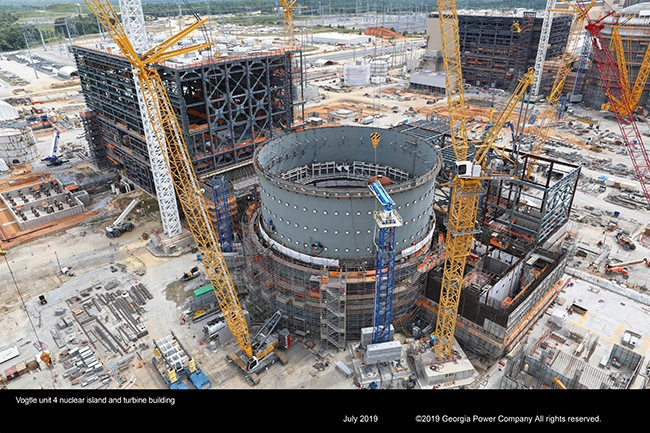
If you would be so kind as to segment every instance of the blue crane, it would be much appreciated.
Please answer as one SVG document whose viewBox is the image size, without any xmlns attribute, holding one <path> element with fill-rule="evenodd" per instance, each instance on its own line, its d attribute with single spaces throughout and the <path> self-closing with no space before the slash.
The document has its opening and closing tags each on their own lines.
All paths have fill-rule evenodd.
<svg viewBox="0 0 650 433">
<path fill-rule="evenodd" d="M 393 209 L 394 203 L 379 181 L 375 181 L 369 184 L 370 189 L 382 206 L 382 210 L 375 211 L 375 218 L 378 228 L 376 239 L 375 282 L 375 302 L 373 320 L 373 336 L 372 340 L 374 344 L 390 341 L 390 328 L 392 320 L 392 305 L 395 264 L 395 229 L 403 224 L 399 214 Z"/>
<path fill-rule="evenodd" d="M 59 133 L 56 129 L 53 134 L 53 137 L 51 146 L 50 155 L 41 160 L 49 162 L 48 166 L 57 166 L 62 164 L 68 162 L 68 160 L 63 160 L 57 157 L 56 153 L 58 145 Z"/>
</svg>

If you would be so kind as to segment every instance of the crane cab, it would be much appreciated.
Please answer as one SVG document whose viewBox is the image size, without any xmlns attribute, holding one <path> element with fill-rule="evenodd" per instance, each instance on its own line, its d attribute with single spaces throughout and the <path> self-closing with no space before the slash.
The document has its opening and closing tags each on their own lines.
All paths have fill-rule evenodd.
<svg viewBox="0 0 650 433">
<path fill-rule="evenodd" d="M 460 161 L 456 163 L 456 171 L 458 176 L 462 178 L 480 177 L 482 169 L 480 165 L 471 163 L 470 161 Z"/>
</svg>

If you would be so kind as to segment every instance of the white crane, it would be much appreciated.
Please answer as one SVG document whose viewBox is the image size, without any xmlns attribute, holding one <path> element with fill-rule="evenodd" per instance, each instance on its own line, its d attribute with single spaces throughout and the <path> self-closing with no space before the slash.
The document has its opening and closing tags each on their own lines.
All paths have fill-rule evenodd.
<svg viewBox="0 0 650 433">
<path fill-rule="evenodd" d="M 161 137 L 156 137 L 156 130 L 152 124 L 139 81 L 134 78 L 137 96 L 147 147 L 161 218 L 164 233 L 169 237 L 178 236 L 182 231 L 173 181 L 163 153 L 166 149 L 160 147 L 158 143 Z M 145 22 L 141 4 L 141 0 L 120 0 L 119 2 L 124 29 L 136 52 L 141 55 L 152 47 L 145 28 Z"/>
<path fill-rule="evenodd" d="M 128 206 L 124 210 L 120 215 L 111 225 L 106 228 L 106 236 L 111 238 L 116 237 L 120 237 L 124 231 L 132 231 L 134 227 L 134 223 L 125 223 L 124 221 L 126 217 L 140 202 L 140 198 L 134 198 Z"/>
</svg>

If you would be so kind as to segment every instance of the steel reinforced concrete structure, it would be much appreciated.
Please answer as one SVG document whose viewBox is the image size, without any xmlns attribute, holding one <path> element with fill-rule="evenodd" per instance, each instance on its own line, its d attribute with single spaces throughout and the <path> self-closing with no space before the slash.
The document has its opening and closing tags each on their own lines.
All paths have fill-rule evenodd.
<svg viewBox="0 0 650 433">
<path fill-rule="evenodd" d="M 244 237 L 244 251 L 247 262 L 246 283 L 249 294 L 248 311 L 270 313 L 280 308 L 287 314 L 289 327 L 299 335 L 313 335 L 324 344 L 343 349 L 346 341 L 361 338 L 361 329 L 373 326 L 377 277 L 384 283 L 389 281 L 380 276 L 383 264 L 377 269 L 375 243 L 376 220 L 373 216 L 379 205 L 374 195 L 368 188 L 368 181 L 379 173 L 390 180 L 390 185 L 384 186 L 404 224 L 394 232 L 394 252 L 394 265 L 391 319 L 394 328 L 406 328 L 415 319 L 426 273 L 440 258 L 432 208 L 435 192 L 435 180 L 441 161 L 435 146 L 442 144 L 443 134 L 421 135 L 382 129 L 383 146 L 377 147 L 377 158 L 369 135 L 376 129 L 363 127 L 322 127 L 307 129 L 273 139 L 258 150 L 253 161 L 259 181 L 259 205 L 251 215 Z"/>
<path fill-rule="evenodd" d="M 301 53 L 299 49 L 286 48 L 253 54 L 228 56 L 193 62 L 161 62 L 157 66 L 180 124 L 196 174 L 201 178 L 207 178 L 217 169 L 251 159 L 257 147 L 268 139 L 297 127 L 294 117 L 303 106 L 299 98 L 301 84 Z M 137 99 L 137 90 L 131 74 L 131 66 L 125 58 L 111 50 L 109 46 L 100 47 L 73 45 L 71 51 L 75 58 L 88 111 L 81 114 L 89 138 L 91 156 L 97 167 L 124 170 L 126 176 L 148 192 L 155 194 L 155 186 L 140 108 Z"/>
<path fill-rule="evenodd" d="M 542 36 L 543 16 L 535 16 L 535 12 L 526 12 L 522 16 L 504 15 L 458 15 L 459 45 L 464 82 L 476 86 L 491 87 L 507 90 L 511 88 L 520 76 L 524 75 L 530 67 L 535 67 L 538 50 Z M 549 36 L 545 59 L 551 59 L 561 56 L 568 39 L 573 16 L 556 14 L 553 18 Z M 427 51 L 427 58 L 436 60 L 436 52 L 441 49 L 430 42 Z M 429 15 L 429 20 L 439 20 L 438 12 L 434 12 Z M 429 26 L 430 31 L 437 28 L 438 24 Z M 515 23 L 521 31 L 513 31 Z M 438 54 L 438 62 L 442 62 L 442 57 Z"/>
</svg>

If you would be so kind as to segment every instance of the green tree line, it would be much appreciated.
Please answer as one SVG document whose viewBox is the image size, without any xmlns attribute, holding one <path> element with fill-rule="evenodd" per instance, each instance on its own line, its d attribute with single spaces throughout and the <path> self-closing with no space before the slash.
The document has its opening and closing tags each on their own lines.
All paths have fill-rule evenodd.
<svg viewBox="0 0 650 433">
<path fill-rule="evenodd" d="M 248 17 L 250 13 L 260 11 L 263 16 L 254 20 L 255 24 L 264 24 L 281 23 L 281 17 L 279 13 L 280 2 L 275 0 L 230 0 L 208 1 L 191 1 L 190 6 L 179 0 L 143 0 L 143 12 L 148 19 L 171 17 L 178 17 L 179 9 L 184 16 L 194 12 L 203 16 L 209 11 L 212 16 L 231 14 Z M 377 13 L 388 10 L 395 14 L 400 8 L 403 12 L 413 10 L 433 11 L 437 9 L 437 0 L 350 0 L 298 0 L 295 5 L 306 7 L 294 11 L 297 17 L 301 13 L 318 15 L 321 10 L 326 14 L 331 13 L 353 14 L 358 10 L 364 14 L 368 9 Z M 21 16 L 27 18 L 34 16 L 32 6 L 15 2 L 0 4 L 0 52 L 16 51 L 27 48 L 20 23 Z M 457 7 L 469 9 L 511 9 L 518 7 L 541 11 L 545 6 L 546 0 L 457 0 Z M 79 36 L 98 33 L 98 25 L 96 17 L 92 14 L 75 16 L 74 25 Z M 68 39 L 68 30 L 65 25 L 65 18 L 55 18 L 54 32 L 57 38 Z M 264 19 L 272 15 L 277 18 Z M 37 29 L 33 28 L 34 33 Z"/>
</svg>

